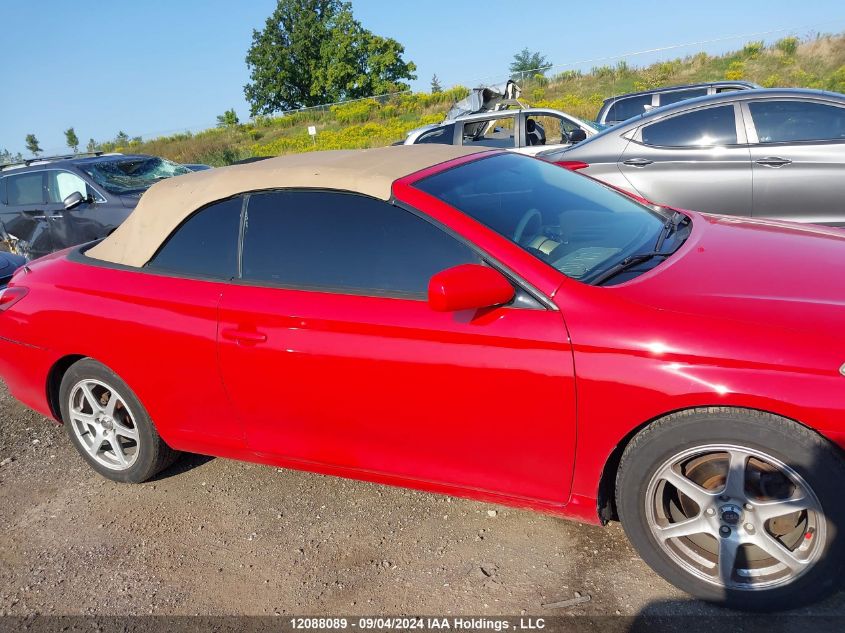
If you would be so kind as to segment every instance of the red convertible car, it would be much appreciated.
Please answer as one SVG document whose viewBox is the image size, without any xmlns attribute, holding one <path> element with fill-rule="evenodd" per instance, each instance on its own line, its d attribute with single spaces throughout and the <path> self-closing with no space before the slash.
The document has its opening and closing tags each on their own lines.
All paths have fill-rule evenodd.
<svg viewBox="0 0 845 633">
<path fill-rule="evenodd" d="M 845 466 L 845 233 L 829 229 L 652 207 L 555 165 L 512 153 L 433 145 L 290 156 L 181 176 L 153 185 L 125 223 L 104 240 L 42 258 L 23 267 L 0 295 L 0 373 L 17 399 L 64 424 L 74 445 L 94 470 L 115 481 L 141 482 L 172 463 L 179 450 L 228 457 L 500 502 L 596 523 L 619 519 L 641 556 L 662 576 L 700 598 L 749 609 L 791 608 L 835 590 L 842 570 Z"/>
</svg>

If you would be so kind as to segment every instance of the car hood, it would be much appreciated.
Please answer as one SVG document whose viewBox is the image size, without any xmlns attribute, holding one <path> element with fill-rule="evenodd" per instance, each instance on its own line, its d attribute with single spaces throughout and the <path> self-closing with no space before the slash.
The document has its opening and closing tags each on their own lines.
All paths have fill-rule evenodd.
<svg viewBox="0 0 845 633">
<path fill-rule="evenodd" d="M 845 338 L 845 230 L 777 221 L 693 213 L 689 213 L 693 219 L 693 232 L 676 254 L 650 271 L 628 282 L 607 288 L 630 300 L 666 310 L 695 314 L 721 320 L 734 320 L 804 331 L 811 330 L 838 338 Z"/>
</svg>

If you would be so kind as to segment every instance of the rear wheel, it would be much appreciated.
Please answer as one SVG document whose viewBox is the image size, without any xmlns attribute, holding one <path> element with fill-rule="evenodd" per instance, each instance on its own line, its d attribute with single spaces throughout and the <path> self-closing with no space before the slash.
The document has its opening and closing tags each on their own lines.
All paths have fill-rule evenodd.
<svg viewBox="0 0 845 633">
<path fill-rule="evenodd" d="M 701 598 L 745 609 L 787 609 L 811 602 L 833 590 L 843 566 L 843 547 L 836 533 L 845 516 L 838 498 L 838 486 L 845 474 L 845 465 L 837 451 L 820 436 L 792 421 L 754 411 L 711 409 L 682 412 L 668 417 L 644 429 L 626 448 L 617 479 L 617 498 L 620 517 L 631 542 L 655 570 L 678 587 Z"/>
<path fill-rule="evenodd" d="M 147 480 L 171 464 L 178 455 L 160 438 L 145 409 L 126 383 L 109 368 L 91 359 L 83 359 L 71 366 L 64 375 L 60 388 L 61 414 L 70 439 L 83 457 L 95 471 L 114 481 L 137 483 Z"/>
</svg>

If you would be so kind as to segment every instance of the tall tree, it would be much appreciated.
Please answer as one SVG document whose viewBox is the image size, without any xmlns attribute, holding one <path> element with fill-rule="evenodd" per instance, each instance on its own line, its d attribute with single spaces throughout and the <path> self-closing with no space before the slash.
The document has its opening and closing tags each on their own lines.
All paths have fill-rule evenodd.
<svg viewBox="0 0 845 633">
<path fill-rule="evenodd" d="M 90 138 L 86 148 L 87 152 L 92 153 L 98 151 L 98 145 L 94 139 Z"/>
<path fill-rule="evenodd" d="M 115 145 L 118 147 L 122 147 L 126 146 L 129 142 L 129 138 L 128 134 L 121 130 L 119 131 L 114 140 Z"/>
<path fill-rule="evenodd" d="M 436 74 L 433 74 L 431 81 L 431 93 L 434 94 L 442 92 L 442 87 Z"/>
<path fill-rule="evenodd" d="M 533 52 L 526 48 L 514 55 L 514 59 L 510 66 L 510 70 L 512 78 L 517 78 L 539 74 L 543 75 L 552 65 L 545 56 L 538 52 Z"/>
<path fill-rule="evenodd" d="M 414 79 L 415 65 L 402 59 L 404 48 L 395 40 L 374 35 L 354 19 L 350 3 L 339 0 L 277 0 L 276 9 L 267 20 L 263 31 L 253 31 L 253 41 L 245 59 L 252 79 L 243 89 L 253 115 L 268 114 L 282 110 L 319 105 L 340 100 L 406 90 L 408 86 L 403 79 Z"/>
<path fill-rule="evenodd" d="M 34 134 L 26 134 L 25 141 L 27 150 L 35 156 L 37 156 L 43 151 L 40 147 L 38 140 Z"/>
<path fill-rule="evenodd" d="M 234 109 L 227 110 L 221 115 L 217 115 L 217 127 L 231 127 L 235 126 L 239 124 L 239 119 Z"/>
<path fill-rule="evenodd" d="M 78 152 L 79 140 L 77 136 L 73 127 L 71 127 L 64 131 L 66 139 L 67 146 L 72 150 L 74 154 Z"/>
</svg>

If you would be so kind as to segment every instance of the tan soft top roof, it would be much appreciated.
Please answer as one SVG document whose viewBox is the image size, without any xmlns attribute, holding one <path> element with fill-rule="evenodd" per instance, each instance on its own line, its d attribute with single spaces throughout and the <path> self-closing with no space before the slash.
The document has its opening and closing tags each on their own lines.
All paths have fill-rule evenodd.
<svg viewBox="0 0 845 633">
<path fill-rule="evenodd" d="M 251 191 L 281 188 L 323 188 L 356 192 L 386 200 L 391 197 L 392 183 L 398 179 L 436 164 L 481 151 L 486 148 L 426 144 L 422 145 L 403 145 L 363 150 L 347 150 L 293 154 L 242 165 L 237 165 L 193 173 L 168 179 L 155 184 L 143 195 L 134 211 L 110 236 L 86 252 L 87 256 L 110 262 L 137 267 L 145 265 L 177 226 L 195 211 L 209 203 Z"/>
</svg>

